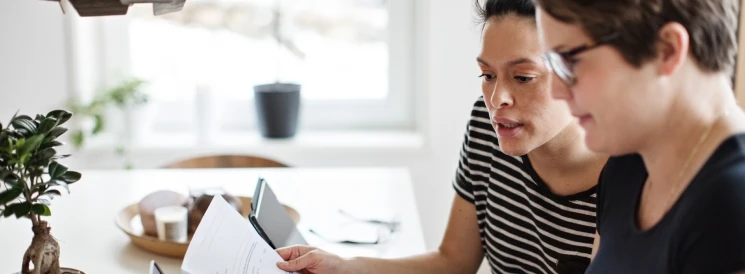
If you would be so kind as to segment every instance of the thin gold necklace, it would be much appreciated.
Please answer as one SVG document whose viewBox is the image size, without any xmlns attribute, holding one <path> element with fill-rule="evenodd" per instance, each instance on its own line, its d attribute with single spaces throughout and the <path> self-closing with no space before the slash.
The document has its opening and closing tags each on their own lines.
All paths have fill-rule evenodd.
<svg viewBox="0 0 745 274">
<path fill-rule="evenodd" d="M 679 190 L 680 186 L 683 184 L 682 180 L 683 176 L 691 163 L 693 159 L 700 147 L 703 143 L 708 137 L 711 132 L 719 120 L 720 119 L 716 119 L 707 129 L 702 135 L 694 148 L 689 155 L 687 159 L 682 167 L 680 172 L 677 177 L 676 181 L 673 181 L 676 183 L 668 194 L 664 207 L 665 211 L 668 211 L 675 195 Z M 730 111 L 726 111 L 721 117 L 727 117 Z M 652 182 L 650 179 L 647 184 L 651 186 Z"/>
</svg>

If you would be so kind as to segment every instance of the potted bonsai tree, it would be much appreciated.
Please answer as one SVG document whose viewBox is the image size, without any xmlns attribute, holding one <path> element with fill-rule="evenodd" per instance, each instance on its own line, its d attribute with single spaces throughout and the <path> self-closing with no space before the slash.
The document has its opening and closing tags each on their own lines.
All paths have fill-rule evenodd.
<svg viewBox="0 0 745 274">
<path fill-rule="evenodd" d="M 56 274 L 63 273 L 59 263 L 59 245 L 50 232 L 51 228 L 41 217 L 52 215 L 49 206 L 53 197 L 61 195 L 61 190 L 69 191 L 68 186 L 76 182 L 81 178 L 81 174 L 70 170 L 58 161 L 70 155 L 58 155 L 55 148 L 64 145 L 58 138 L 68 130 L 62 125 L 72 117 L 72 113 L 62 110 L 54 110 L 45 115 L 38 115 L 34 118 L 24 115 L 15 115 L 5 127 L 0 123 L 0 179 L 3 187 L 0 187 L 0 216 L 7 218 L 14 216 L 18 219 L 27 218 L 31 220 L 34 235 L 28 248 L 23 256 L 21 273 L 47 273 Z M 35 267 L 30 270 L 30 263 Z"/>
</svg>

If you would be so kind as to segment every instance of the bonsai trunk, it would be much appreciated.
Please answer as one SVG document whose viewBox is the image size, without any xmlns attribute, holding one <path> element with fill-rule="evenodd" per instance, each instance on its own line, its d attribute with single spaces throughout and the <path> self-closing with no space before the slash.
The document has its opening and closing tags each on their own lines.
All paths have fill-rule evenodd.
<svg viewBox="0 0 745 274">
<path fill-rule="evenodd" d="M 59 264 L 59 243 L 54 239 L 50 233 L 51 227 L 49 227 L 46 221 L 42 221 L 37 214 L 31 214 L 28 216 L 32 221 L 32 230 L 34 234 L 31 244 L 23 256 L 22 274 L 60 274 L 61 270 Z M 33 263 L 34 269 L 30 269 L 30 263 Z"/>
</svg>

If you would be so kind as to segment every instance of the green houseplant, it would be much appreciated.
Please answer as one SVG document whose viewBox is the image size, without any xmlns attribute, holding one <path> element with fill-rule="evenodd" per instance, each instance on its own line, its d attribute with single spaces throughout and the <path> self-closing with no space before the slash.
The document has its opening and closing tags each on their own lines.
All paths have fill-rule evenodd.
<svg viewBox="0 0 745 274">
<path fill-rule="evenodd" d="M 38 115 L 34 118 L 24 115 L 15 115 L 5 127 L 0 123 L 0 180 L 3 186 L 0 190 L 0 214 L 6 218 L 14 216 L 18 219 L 27 218 L 31 220 L 34 236 L 23 257 L 22 274 L 32 273 L 29 264 L 34 263 L 33 273 L 60 273 L 59 258 L 59 245 L 50 233 L 51 227 L 40 217 L 52 215 L 49 206 L 53 197 L 61 195 L 61 190 L 69 191 L 68 186 L 80 180 L 82 174 L 70 170 L 58 161 L 70 155 L 58 155 L 55 148 L 64 145 L 58 138 L 69 129 L 61 126 L 72 117 L 72 113 L 64 110 L 54 110 L 45 115 Z"/>
<path fill-rule="evenodd" d="M 110 110 L 115 108 L 122 112 L 130 111 L 130 115 L 140 108 L 144 108 L 148 102 L 149 98 L 148 94 L 144 92 L 143 85 L 148 83 L 144 80 L 136 77 L 132 77 L 123 80 L 115 85 L 101 90 L 96 95 L 90 102 L 85 103 L 73 100 L 69 102 L 69 106 L 76 115 L 75 120 L 78 120 L 79 126 L 74 129 L 71 134 L 71 141 L 74 148 L 78 150 L 82 149 L 86 144 L 88 140 L 104 132 L 108 126 L 107 121 L 111 121 L 107 116 Z M 123 134 L 119 134 L 118 144 L 114 152 L 119 156 L 126 158 L 128 151 L 127 136 Z M 124 168 L 131 168 L 132 164 L 127 161 Z M 133 133 L 133 127 L 128 132 Z"/>
<path fill-rule="evenodd" d="M 92 119 L 94 125 L 89 128 L 83 128 L 77 129 L 72 132 L 72 142 L 75 148 L 79 149 L 85 146 L 86 140 L 103 132 L 106 127 L 106 111 L 113 107 L 123 110 L 128 107 L 134 107 L 142 105 L 148 102 L 148 96 L 141 89 L 146 82 L 138 78 L 131 78 L 122 81 L 116 85 L 97 92 L 95 98 L 87 103 L 83 103 L 75 101 L 71 101 L 69 105 L 72 111 L 77 115 L 76 119 Z"/>
</svg>

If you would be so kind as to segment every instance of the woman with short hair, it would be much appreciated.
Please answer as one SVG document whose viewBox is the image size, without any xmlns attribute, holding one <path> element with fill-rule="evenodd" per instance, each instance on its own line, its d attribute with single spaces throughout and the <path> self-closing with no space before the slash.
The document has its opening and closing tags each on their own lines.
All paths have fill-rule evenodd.
<svg viewBox="0 0 745 274">
<path fill-rule="evenodd" d="M 545 57 L 556 76 L 553 96 L 566 102 L 586 132 L 585 142 L 592 151 L 614 155 L 605 168 L 599 185 L 597 222 L 599 247 L 587 273 L 732 273 L 745 270 L 745 133 L 745 113 L 736 105 L 731 82 L 737 48 L 739 0 L 654 0 L 634 1 L 536 0 L 539 6 L 537 15 Z"/>
</svg>

